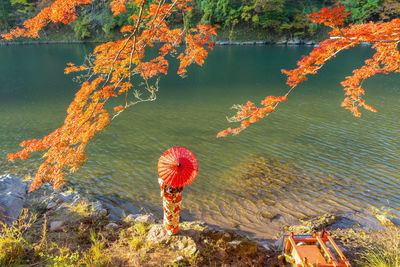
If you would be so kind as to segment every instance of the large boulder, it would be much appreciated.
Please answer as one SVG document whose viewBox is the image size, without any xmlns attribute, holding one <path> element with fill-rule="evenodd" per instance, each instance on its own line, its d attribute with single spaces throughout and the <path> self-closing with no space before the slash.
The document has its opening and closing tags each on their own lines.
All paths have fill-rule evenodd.
<svg viewBox="0 0 400 267">
<path fill-rule="evenodd" d="M 21 178 L 13 177 L 10 175 L 4 175 L 0 177 L 0 221 L 5 222 L 3 223 L 9 224 L 13 222 L 19 215 L 23 207 L 26 195 L 26 188 L 28 186 L 19 179 Z"/>
</svg>

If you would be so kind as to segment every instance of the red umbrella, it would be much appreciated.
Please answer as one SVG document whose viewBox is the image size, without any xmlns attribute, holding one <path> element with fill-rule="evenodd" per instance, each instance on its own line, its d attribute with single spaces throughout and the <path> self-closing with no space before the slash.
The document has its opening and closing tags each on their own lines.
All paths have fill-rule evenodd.
<svg viewBox="0 0 400 267">
<path fill-rule="evenodd" d="M 161 156 L 158 163 L 158 172 L 160 177 L 164 183 L 173 187 L 178 188 L 186 186 L 190 184 L 194 180 L 197 175 L 198 171 L 198 165 L 197 160 L 193 153 L 187 149 L 183 147 L 173 147 L 164 152 Z"/>
</svg>

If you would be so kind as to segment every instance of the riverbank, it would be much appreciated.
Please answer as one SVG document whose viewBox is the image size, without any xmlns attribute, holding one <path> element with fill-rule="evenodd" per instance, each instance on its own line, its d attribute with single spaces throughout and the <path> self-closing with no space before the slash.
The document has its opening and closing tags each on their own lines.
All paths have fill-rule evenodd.
<svg viewBox="0 0 400 267">
<path fill-rule="evenodd" d="M 294 39 L 283 39 L 279 41 L 270 40 L 236 41 L 215 41 L 215 45 L 225 46 L 226 45 L 251 45 L 249 46 L 258 45 L 308 45 L 312 46 L 317 44 L 317 42 L 312 40 L 307 39 L 303 40 L 303 39 L 296 38 Z M 8 42 L 0 42 L 0 46 L 19 45 L 32 45 L 53 44 L 79 44 L 96 43 L 100 43 L 100 41 L 81 41 L 77 40 L 75 41 L 30 41 Z"/>
<path fill-rule="evenodd" d="M 217 29 L 217 35 L 214 40 L 216 45 L 268 45 L 272 44 L 285 45 L 314 45 L 330 36 L 324 31 L 314 37 L 308 37 L 302 38 L 289 35 L 281 35 L 273 34 L 267 31 L 264 31 L 253 29 L 244 28 L 235 30 L 233 33 L 225 29 Z M 73 32 L 49 32 L 51 33 L 41 35 L 41 37 L 37 39 L 27 38 L 21 38 L 9 41 L 1 40 L 0 46 L 7 45 L 58 44 L 72 44 L 95 43 L 103 43 L 109 41 L 121 40 L 122 36 L 118 31 L 107 35 L 102 34 L 94 36 L 90 38 L 80 39 L 75 36 Z"/>
<path fill-rule="evenodd" d="M 184 266 L 188 265 L 193 266 L 227 265 L 232 266 L 262 266 L 272 254 L 268 250 L 254 241 L 231 230 L 224 230 L 200 221 L 184 222 L 180 223 L 180 234 L 171 237 L 165 231 L 160 219 L 151 214 L 130 214 L 118 220 L 111 221 L 100 202 L 92 202 L 77 192 L 71 189 L 59 190 L 54 191 L 50 186 L 43 186 L 37 191 L 27 194 L 20 189 L 27 189 L 29 181 L 22 182 L 12 176 L 1 176 L 0 185 L 5 185 L 0 192 L 1 196 L 12 195 L 23 201 L 23 205 L 13 206 L 10 210 L 21 209 L 21 215 L 19 219 L 9 223 L 4 233 L 0 233 L 0 266 L 16 266 L 142 266 Z M 7 198 L 4 197 L 2 202 L 3 212 L 0 217 L 7 217 Z M 8 204 L 13 202 L 12 198 L 8 198 Z"/>
<path fill-rule="evenodd" d="M 15 221 L 6 221 L 9 225 L 0 235 L 0 265 L 47 266 L 158 266 L 162 264 L 166 266 L 283 266 L 281 254 L 284 240 L 253 240 L 232 230 L 222 228 L 199 221 L 181 221 L 179 234 L 175 236 L 168 236 L 163 228 L 161 219 L 151 214 L 130 214 L 121 219 L 112 221 L 101 203 L 91 201 L 72 189 L 54 190 L 49 186 L 44 186 L 35 192 L 27 194 L 26 191 L 29 181 L 22 182 L 17 178 L 9 176 L 0 176 L 0 192 L 2 196 L 0 206 L 0 219 L 11 216 L 7 210 L 21 211 L 21 217 Z M 383 260 L 399 260 L 400 229 L 392 224 L 382 230 L 366 231 L 345 217 L 325 214 L 317 217 L 300 220 L 298 224 L 284 227 L 282 233 L 294 232 L 300 234 L 326 229 L 336 241 L 345 255 L 353 266 L 370 266 L 380 253 L 388 253 Z"/>
<path fill-rule="evenodd" d="M 217 35 L 213 40 L 216 46 L 237 45 L 245 45 L 249 46 L 256 45 L 286 45 L 290 46 L 303 45 L 313 46 L 330 37 L 326 29 L 320 29 L 319 32 L 312 36 L 304 37 L 297 37 L 297 36 L 281 34 L 281 35 L 271 33 L 267 31 L 256 30 L 256 29 L 241 28 L 232 33 L 225 29 L 217 29 Z M 10 41 L 2 40 L 0 42 L 0 46 L 17 45 L 32 45 L 55 44 L 95 44 L 119 40 L 123 37 L 120 32 L 113 32 L 107 35 L 102 34 L 89 38 L 81 39 L 77 38 L 73 32 L 68 31 L 66 32 L 51 32 L 40 36 L 40 38 L 19 38 Z M 360 44 L 366 46 L 371 44 L 363 42 Z"/>
<path fill-rule="evenodd" d="M 237 45 L 241 46 L 274 45 L 282 45 L 295 46 L 299 45 L 314 46 L 318 46 L 318 42 L 313 40 L 307 39 L 293 38 L 295 39 L 268 40 L 261 40 L 239 41 L 216 41 L 213 43 L 217 46 L 222 46 Z M 92 43 L 94 44 L 101 43 L 101 41 L 82 41 L 77 40 L 73 41 L 21 41 L 15 42 L 11 41 L 7 42 L 0 42 L 0 46 L 21 45 L 32 45 L 55 44 L 88 44 Z M 369 46 L 372 44 L 363 41 L 360 45 L 365 46 Z"/>
<path fill-rule="evenodd" d="M 318 46 L 319 41 L 310 39 L 304 39 L 296 37 L 290 38 L 283 37 L 275 39 L 255 40 L 234 41 L 222 40 L 217 40 L 213 43 L 217 46 L 227 46 L 231 45 L 246 46 L 281 45 L 294 46 L 302 45 L 311 46 Z M 28 45 L 33 45 L 56 44 L 97 44 L 109 41 L 111 40 L 46 40 L 38 39 L 36 40 L 30 40 L 8 41 L 1 41 L 0 46 Z M 359 44 L 362 46 L 368 46 L 372 45 L 371 43 L 363 42 Z"/>
</svg>

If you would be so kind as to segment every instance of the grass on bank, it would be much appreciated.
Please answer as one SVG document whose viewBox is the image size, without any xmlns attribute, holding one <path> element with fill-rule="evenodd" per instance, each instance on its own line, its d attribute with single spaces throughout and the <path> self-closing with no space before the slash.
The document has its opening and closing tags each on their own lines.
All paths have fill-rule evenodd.
<svg viewBox="0 0 400 267">
<path fill-rule="evenodd" d="M 229 266 L 258 266 L 267 259 L 268 255 L 265 250 L 258 250 L 254 241 L 251 246 L 256 248 L 251 254 L 230 250 L 228 243 L 241 237 L 234 233 L 214 233 L 203 234 L 202 230 L 197 229 L 193 226 L 182 224 L 181 235 L 172 237 L 166 244 L 151 243 L 147 238 L 151 225 L 145 223 L 117 221 L 113 228 L 107 227 L 110 221 L 107 217 L 100 217 L 92 216 L 90 206 L 80 202 L 77 207 L 61 206 L 49 210 L 42 207 L 29 207 L 29 211 L 25 209 L 18 220 L 12 225 L 8 226 L 2 224 L 0 230 L 0 266 L 116 266 L 166 266 L 204 266 L 209 264 L 219 266 L 225 264 Z M 198 249 L 195 254 L 188 256 L 178 262 L 175 260 L 180 256 L 185 255 L 182 249 L 176 249 L 179 242 L 191 236 L 184 234 L 185 229 L 191 233 L 196 232 L 199 240 L 194 241 Z M 63 227 L 57 231 L 50 231 L 51 222 L 59 220 L 64 222 Z M 38 212 L 37 216 L 33 215 L 32 211 Z"/>
<path fill-rule="evenodd" d="M 219 266 L 223 265 L 230 266 L 278 266 L 278 261 L 272 259 L 279 255 L 262 250 L 252 241 L 239 235 L 233 231 L 204 231 L 205 226 L 189 222 L 181 223 L 180 235 L 174 236 L 165 244 L 155 244 L 147 241 L 152 224 L 117 221 L 111 229 L 108 225 L 109 218 L 93 216 L 92 207 L 88 202 L 82 201 L 73 205 L 65 203 L 51 209 L 44 208 L 39 201 L 31 200 L 28 209 L 23 210 L 19 219 L 9 226 L 0 222 L 0 266 L 161 266 Z M 400 227 L 389 227 L 384 230 L 367 233 L 353 231 L 353 229 L 337 229 L 343 238 L 336 237 L 343 247 L 347 248 L 347 255 L 355 266 L 400 267 Z M 176 249 L 178 242 L 192 236 L 197 249 L 196 253 L 179 262 L 174 262 L 177 257 L 183 255 L 181 249 Z M 50 231 L 50 226 L 52 221 L 64 221 L 63 227 L 57 231 Z M 246 245 L 235 250 L 231 248 L 230 241 L 243 240 Z M 348 250 L 359 238 L 364 240 L 356 250 Z"/>
<path fill-rule="evenodd" d="M 8 226 L 0 220 L 0 266 L 18 265 L 22 263 L 25 254 L 28 249 L 29 251 L 29 246 L 28 242 L 24 239 L 24 234 L 31 226 L 36 219 L 36 216 L 32 214 L 29 214 L 27 210 L 23 210 L 18 220 L 17 220 L 10 226 Z"/>
<path fill-rule="evenodd" d="M 36 215 L 24 208 L 21 214 L 20 218 L 11 225 L 7 226 L 4 222 L 0 222 L 0 266 L 14 266 L 29 265 L 33 264 L 39 266 L 105 266 L 109 260 L 103 253 L 104 243 L 95 233 L 90 227 L 89 234 L 87 238 L 91 240 L 91 245 L 85 250 L 80 251 L 79 249 L 74 251 L 70 250 L 73 240 L 76 236 L 71 236 L 71 240 L 58 240 L 54 234 L 49 234 L 48 230 L 46 217 L 43 218 L 43 224 L 42 228 L 38 227 L 39 222 Z M 83 227 L 79 229 L 82 230 L 75 233 L 81 237 L 85 236 Z"/>
<path fill-rule="evenodd" d="M 363 266 L 374 267 L 400 267 L 400 228 L 396 227 L 390 227 L 385 231 L 381 231 L 375 234 L 374 239 L 376 243 L 370 248 L 365 251 L 361 256 L 361 260 L 357 261 L 357 263 Z"/>
<path fill-rule="evenodd" d="M 377 250 L 373 250 L 366 252 L 366 254 L 362 256 L 362 261 L 360 261 L 360 263 L 366 265 L 364 266 L 383 267 L 399 267 L 400 265 L 400 255 L 385 251 L 384 249 L 375 249 Z"/>
</svg>

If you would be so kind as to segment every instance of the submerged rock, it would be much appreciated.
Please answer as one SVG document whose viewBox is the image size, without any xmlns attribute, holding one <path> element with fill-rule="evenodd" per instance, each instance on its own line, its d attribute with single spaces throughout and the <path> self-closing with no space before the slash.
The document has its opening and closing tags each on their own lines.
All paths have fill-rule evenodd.
<svg viewBox="0 0 400 267">
<path fill-rule="evenodd" d="M 320 231 L 325 228 L 334 224 L 339 221 L 341 217 L 333 215 L 327 214 L 322 214 L 324 215 L 304 219 L 300 219 L 300 223 L 299 225 L 295 225 L 288 227 L 288 230 L 295 233 L 300 234 L 306 234 L 315 232 Z"/>
<path fill-rule="evenodd" d="M 22 182 L 19 178 L 13 177 L 10 175 L 0 176 L 0 221 L 5 222 L 3 223 L 9 224 L 13 222 L 19 215 L 23 207 L 26 195 L 26 184 Z"/>
<path fill-rule="evenodd" d="M 377 219 L 382 226 L 395 226 L 395 224 L 389 219 L 387 214 L 377 214 L 375 215 Z"/>
</svg>

